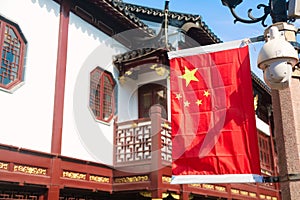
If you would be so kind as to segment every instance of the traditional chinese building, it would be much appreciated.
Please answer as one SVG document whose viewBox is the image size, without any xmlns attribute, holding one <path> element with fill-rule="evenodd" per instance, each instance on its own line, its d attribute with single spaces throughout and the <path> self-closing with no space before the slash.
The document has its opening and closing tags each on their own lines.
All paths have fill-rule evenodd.
<svg viewBox="0 0 300 200">
<path fill-rule="evenodd" d="M 171 185 L 171 153 L 172 149 L 170 119 L 170 96 L 167 51 L 222 42 L 208 27 L 199 16 L 161 10 L 128 4 L 119 0 L 7 0 L 0 3 L 0 47 L 1 51 L 0 84 L 1 113 L 0 118 L 0 199 L 59 199 L 63 200 L 112 199 L 246 199 L 261 199 L 280 200 L 280 192 L 277 184 L 209 184 Z M 253 73 L 254 102 L 256 110 L 257 133 L 259 137 L 260 156 L 262 173 L 267 176 L 277 176 L 276 153 L 274 146 L 270 90 Z"/>
</svg>

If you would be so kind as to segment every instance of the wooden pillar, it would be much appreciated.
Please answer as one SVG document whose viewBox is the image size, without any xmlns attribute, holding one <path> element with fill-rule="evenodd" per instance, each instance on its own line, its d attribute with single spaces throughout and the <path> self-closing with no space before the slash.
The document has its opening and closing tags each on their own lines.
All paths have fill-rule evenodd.
<svg viewBox="0 0 300 200">
<path fill-rule="evenodd" d="M 52 159 L 52 164 L 50 172 L 51 182 L 48 191 L 47 198 L 45 199 L 50 200 L 59 199 L 60 193 L 60 189 L 61 187 L 60 182 L 60 178 L 62 174 L 61 165 L 61 159 L 56 157 Z"/>
<path fill-rule="evenodd" d="M 38 198 L 38 200 L 45 200 L 45 194 L 41 194 Z"/>
<path fill-rule="evenodd" d="M 54 104 L 53 121 L 52 134 L 51 153 L 58 154 L 62 153 L 61 152 L 62 133 L 63 119 L 64 98 L 65 86 L 65 80 L 66 70 L 67 54 L 68 34 L 69 20 L 69 16 L 71 4 L 71 0 L 64 0 L 61 2 L 60 13 L 59 29 L 58 44 L 57 59 L 56 72 L 55 91 Z"/>
<path fill-rule="evenodd" d="M 56 70 L 55 93 L 54 101 L 53 122 L 52 132 L 51 153 L 59 155 L 61 154 L 62 137 L 63 117 L 64 100 L 65 84 L 66 67 L 67 59 L 68 31 L 69 23 L 69 17 L 71 6 L 71 0 L 62 0 L 60 8 L 59 31 L 58 40 L 57 61 Z M 47 198 L 49 200 L 59 199 L 60 193 L 60 176 L 62 175 L 60 163 L 61 163 L 61 158 L 55 157 L 52 161 L 50 172 L 51 180 L 48 191 Z"/>
<path fill-rule="evenodd" d="M 162 171 L 162 166 L 161 137 L 161 129 L 162 119 L 161 117 L 162 109 L 160 105 L 155 105 L 150 108 L 151 130 L 151 173 L 150 171 L 151 182 L 152 200 L 157 199 L 155 200 L 162 199 L 162 192 L 161 188 L 162 182 L 162 176 L 161 169 Z"/>
<path fill-rule="evenodd" d="M 55 199 L 59 199 L 59 196 L 60 190 L 59 186 L 54 186 L 56 187 L 52 186 L 50 191 L 50 189 L 49 189 L 47 197 L 48 200 Z"/>
<path fill-rule="evenodd" d="M 190 192 L 188 192 L 188 185 L 184 184 L 182 184 L 180 185 L 181 191 L 180 199 L 183 200 L 189 200 L 190 198 Z"/>
<path fill-rule="evenodd" d="M 228 196 L 227 200 L 232 200 L 232 195 L 231 188 L 231 184 L 226 184 L 226 189 Z"/>
</svg>

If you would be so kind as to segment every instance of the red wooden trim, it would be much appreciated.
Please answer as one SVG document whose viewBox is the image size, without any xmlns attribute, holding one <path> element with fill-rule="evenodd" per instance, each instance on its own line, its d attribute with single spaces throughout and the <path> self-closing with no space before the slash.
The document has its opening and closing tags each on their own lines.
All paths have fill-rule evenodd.
<svg viewBox="0 0 300 200">
<path fill-rule="evenodd" d="M 62 161 L 61 164 L 61 168 L 64 170 L 78 172 L 83 173 L 100 176 L 104 176 L 109 178 L 111 179 L 113 175 L 112 169 L 96 166 L 92 166 L 88 164 L 80 164 L 72 162 Z M 83 167 L 84 165 L 84 169 Z"/>
<path fill-rule="evenodd" d="M 82 180 L 77 180 L 65 178 L 62 178 L 60 184 L 61 186 L 71 188 L 81 189 L 90 190 L 94 190 L 108 192 L 112 192 L 112 184 L 110 183 L 100 183 L 88 181 Z"/>
<path fill-rule="evenodd" d="M 64 97 L 65 88 L 66 68 L 67 56 L 68 36 L 69 18 L 71 6 L 71 0 L 65 0 L 61 2 L 60 11 L 60 16 L 59 29 L 58 44 L 57 59 L 56 72 L 55 91 L 54 104 L 53 121 L 52 136 L 51 149 L 51 153 L 57 154 L 61 154 L 62 137 L 63 119 Z M 60 193 L 60 177 L 62 173 L 62 170 L 60 166 L 61 162 L 61 158 L 55 158 L 52 160 L 51 175 L 51 183 L 49 189 L 47 198 L 48 200 L 55 199 L 59 199 Z"/>
<path fill-rule="evenodd" d="M 59 29 L 58 44 L 57 59 L 56 72 L 55 93 L 54 102 L 53 125 L 52 134 L 51 153 L 61 154 L 62 133 L 63 121 L 64 96 L 65 88 L 66 65 L 67 59 L 67 51 L 68 37 L 69 17 L 71 4 L 71 0 L 63 0 L 60 9 L 60 18 Z"/>
<path fill-rule="evenodd" d="M 2 54 L 4 39 L 5 27 L 6 23 L 4 21 L 0 21 L 1 22 L 0 25 L 0 37 L 1 35 L 0 40 L 0 46 L 1 54 L 0 57 L 2 61 Z"/>
<path fill-rule="evenodd" d="M 137 123 L 137 124 L 146 122 L 150 122 L 151 121 L 150 118 L 140 118 L 136 120 L 133 120 L 122 122 L 117 123 L 117 127 L 120 126 L 128 125 L 132 125 L 133 123 Z"/>
<path fill-rule="evenodd" d="M 25 183 L 30 184 L 47 186 L 50 182 L 50 177 L 48 176 L 41 176 L 25 174 L 13 172 L 7 171 L 1 171 L 0 169 L 0 173 L 1 181 L 14 182 L 19 183 L 19 185 L 21 185 Z"/>
<path fill-rule="evenodd" d="M 116 192 L 133 191 L 137 192 L 138 193 L 140 191 L 146 190 L 150 191 L 149 190 L 151 183 L 150 181 L 144 181 L 146 182 L 142 182 L 128 183 L 127 184 L 121 183 L 114 183 L 113 187 L 113 191 Z"/>
<path fill-rule="evenodd" d="M 48 170 L 50 167 L 51 163 L 50 158 L 43 157 L 41 156 L 35 156 L 18 152 L 14 152 L 0 149 L 0 163 L 1 161 L 4 162 L 13 163 L 23 165 L 38 167 L 44 168 Z"/>
</svg>

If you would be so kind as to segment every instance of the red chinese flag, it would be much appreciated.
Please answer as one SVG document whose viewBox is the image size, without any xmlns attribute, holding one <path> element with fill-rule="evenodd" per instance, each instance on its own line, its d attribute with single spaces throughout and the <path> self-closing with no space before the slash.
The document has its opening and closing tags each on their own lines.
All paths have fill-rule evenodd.
<svg viewBox="0 0 300 200">
<path fill-rule="evenodd" d="M 176 51 L 169 53 L 171 73 L 171 111 L 173 158 L 172 171 L 173 175 L 172 179 L 172 183 L 176 184 L 197 183 L 225 183 L 248 182 L 261 182 L 259 156 L 253 99 L 252 83 L 251 78 L 249 53 L 248 46 L 239 47 L 236 42 L 231 42 Z M 242 44 L 239 40 L 238 44 Z"/>
</svg>

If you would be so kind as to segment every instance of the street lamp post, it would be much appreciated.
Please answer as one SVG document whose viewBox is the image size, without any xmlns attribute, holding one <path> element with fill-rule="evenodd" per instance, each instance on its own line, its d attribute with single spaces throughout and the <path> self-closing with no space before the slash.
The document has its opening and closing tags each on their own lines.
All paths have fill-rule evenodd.
<svg viewBox="0 0 300 200">
<path fill-rule="evenodd" d="M 235 22 L 240 21 L 238 22 L 249 23 L 255 23 L 260 22 L 265 26 L 266 26 L 265 21 L 268 15 L 270 14 L 272 18 L 272 22 L 274 23 L 281 22 L 286 22 L 287 20 L 287 4 L 286 0 L 269 0 L 269 5 L 260 4 L 256 6 L 259 9 L 263 8 L 264 12 L 262 16 L 258 17 L 254 17 L 252 14 L 252 9 L 248 9 L 248 15 L 249 19 L 240 18 L 235 11 L 236 6 L 238 6 L 241 2 L 242 4 L 242 0 L 221 0 L 224 6 L 227 6 L 230 10 L 232 14 L 235 18 Z"/>
<path fill-rule="evenodd" d="M 273 88 L 271 93 L 272 97 L 273 112 L 275 129 L 275 138 L 278 155 L 279 178 L 282 200 L 300 200 L 300 83 L 299 68 L 293 67 L 294 71 L 288 88 L 281 90 L 274 90 Z M 286 0 L 269 0 L 269 5 L 260 4 L 256 7 L 259 9 L 264 8 L 264 14 L 260 17 L 255 17 L 251 14 L 252 9 L 247 10 L 249 19 L 240 18 L 235 11 L 236 6 L 243 2 L 240 0 L 221 0 L 223 4 L 229 8 L 236 21 L 234 22 L 253 23 L 261 22 L 263 26 L 266 26 L 265 21 L 268 15 L 270 15 L 273 23 L 270 27 L 275 26 L 282 32 L 283 30 L 286 40 L 294 44 L 297 44 L 296 39 L 296 29 L 292 27 L 287 30 L 285 25 L 288 20 L 294 21 L 292 19 L 288 19 L 287 14 L 287 4 Z M 267 31 L 265 31 L 265 39 L 266 37 Z"/>
</svg>

